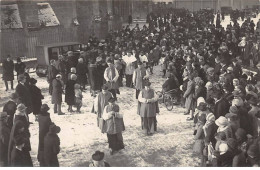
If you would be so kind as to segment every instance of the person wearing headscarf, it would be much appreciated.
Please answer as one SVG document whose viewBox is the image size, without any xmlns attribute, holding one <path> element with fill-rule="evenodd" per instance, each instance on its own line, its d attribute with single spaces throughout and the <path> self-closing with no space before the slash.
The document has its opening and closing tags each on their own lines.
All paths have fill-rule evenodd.
<svg viewBox="0 0 260 170">
<path fill-rule="evenodd" d="M 7 167 L 8 165 L 8 148 L 10 136 L 11 130 L 7 123 L 8 119 L 8 114 L 5 112 L 0 112 L 0 167 Z"/>
<path fill-rule="evenodd" d="M 218 127 L 217 132 L 224 132 L 227 139 L 228 138 L 233 138 L 233 135 L 232 130 L 228 121 L 225 117 L 221 116 L 215 121 L 215 122 Z"/>
<path fill-rule="evenodd" d="M 215 123 L 215 117 L 213 113 L 210 113 L 206 115 L 206 122 L 204 126 L 203 125 L 203 130 L 205 137 L 204 141 L 205 143 L 205 147 L 206 147 L 211 143 L 214 148 L 216 143 L 215 135 L 217 131 L 217 127 L 218 128 L 216 124 Z"/>
<path fill-rule="evenodd" d="M 144 85 L 145 87 L 140 93 L 138 97 L 138 101 L 141 103 L 138 103 L 138 107 L 137 112 L 139 116 L 140 114 L 142 127 L 146 135 L 152 135 L 156 130 L 157 132 L 157 125 L 156 114 L 160 113 L 159 112 L 158 101 L 157 103 L 158 98 L 151 87 L 150 88 L 151 84 L 150 82 L 146 82 Z"/>
<path fill-rule="evenodd" d="M 108 105 L 104 107 L 104 112 L 102 116 L 105 121 L 105 128 L 104 132 L 108 134 L 107 135 L 110 151 L 111 156 L 112 155 L 122 149 L 124 149 L 124 146 L 122 133 L 125 129 L 122 112 L 120 114 L 119 107 L 115 102 L 115 100 L 114 98 L 110 98 L 108 101 Z"/>
<path fill-rule="evenodd" d="M 89 163 L 89 167 L 110 167 L 109 163 L 108 163 L 104 160 L 104 156 L 105 156 L 104 152 L 96 151 L 92 156 L 92 160 L 90 164 Z"/>
<path fill-rule="evenodd" d="M 40 164 L 40 167 L 42 167 L 46 166 L 44 159 L 44 153 L 43 155 L 44 147 L 44 138 L 48 132 L 49 130 L 50 125 L 53 124 L 50 117 L 50 113 L 48 112 L 50 108 L 49 108 L 47 104 L 43 104 L 39 113 L 38 119 L 39 125 L 39 138 L 38 151 L 37 158 Z"/>
<path fill-rule="evenodd" d="M 68 105 L 68 111 L 70 112 L 74 112 L 72 108 L 72 107 L 75 103 L 75 92 L 74 85 L 76 84 L 77 76 L 75 74 L 71 74 L 71 76 L 69 80 L 67 81 L 65 91 L 65 101 Z"/>
</svg>

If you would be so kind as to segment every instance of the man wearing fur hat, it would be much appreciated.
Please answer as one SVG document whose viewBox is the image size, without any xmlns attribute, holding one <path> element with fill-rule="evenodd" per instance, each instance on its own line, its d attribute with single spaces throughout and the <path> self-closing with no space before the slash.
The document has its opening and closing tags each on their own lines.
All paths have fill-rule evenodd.
<svg viewBox="0 0 260 170">
<path fill-rule="evenodd" d="M 9 141 L 11 129 L 12 128 L 8 127 L 7 120 L 8 122 L 8 114 L 5 112 L 0 112 L 0 167 L 6 167 L 8 164 L 8 151 Z"/>
</svg>

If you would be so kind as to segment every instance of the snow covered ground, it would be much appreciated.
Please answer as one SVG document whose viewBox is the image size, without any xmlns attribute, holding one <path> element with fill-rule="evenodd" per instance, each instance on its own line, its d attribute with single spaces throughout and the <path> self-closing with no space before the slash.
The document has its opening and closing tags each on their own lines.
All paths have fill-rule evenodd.
<svg viewBox="0 0 260 170">
<path fill-rule="evenodd" d="M 51 108 L 50 112 L 52 121 L 61 127 L 61 131 L 59 135 L 61 142 L 61 151 L 58 156 L 61 167 L 77 167 L 88 166 L 92 155 L 96 150 L 105 151 L 105 160 L 113 166 L 120 167 L 170 167 L 192 167 L 199 166 L 199 156 L 192 153 L 192 149 L 194 141 L 193 136 L 193 123 L 185 121 L 187 116 L 183 115 L 184 109 L 178 106 L 174 107 L 172 111 L 167 111 L 163 104 L 160 104 L 160 113 L 157 117 L 158 125 L 158 132 L 153 135 L 148 137 L 144 135 L 141 130 L 141 122 L 140 117 L 136 114 L 137 106 L 137 102 L 135 98 L 135 90 L 124 87 L 120 88 L 121 93 L 118 98 L 118 103 L 121 111 L 124 115 L 124 121 L 126 129 L 123 134 L 125 149 L 114 155 L 110 156 L 108 146 L 106 134 L 101 133 L 96 124 L 96 115 L 91 113 L 92 101 L 93 99 L 88 91 L 84 93 L 84 100 L 81 114 L 69 114 L 67 111 L 67 106 L 64 102 L 61 109 L 67 114 L 60 116 L 53 113 L 53 106 L 51 103 L 51 97 L 48 93 L 48 84 L 45 78 L 38 78 L 35 73 L 29 74 L 38 80 L 37 86 L 40 87 L 44 96 L 43 103 L 47 103 Z M 30 119 L 33 123 L 30 127 L 32 148 L 31 155 L 33 160 L 34 166 L 40 166 L 37 160 L 38 142 L 38 123 L 34 121 L 34 117 L 31 113 Z M 151 76 L 150 80 L 155 91 L 159 91 L 164 80 L 161 76 L 162 74 L 158 66 L 154 67 L 154 75 Z M 12 91 L 5 92 L 4 82 L 0 80 L 0 103 L 1 111 L 5 102 L 7 102 Z M 223 24 L 229 24 L 229 18 L 227 17 Z M 18 84 L 15 82 L 14 87 Z M 260 18 L 259 14 L 257 20 Z"/>
<path fill-rule="evenodd" d="M 60 166 L 88 166 L 92 154 L 97 150 L 105 151 L 105 159 L 113 166 L 121 167 L 152 166 L 198 166 L 199 160 L 197 156 L 192 154 L 193 138 L 192 122 L 186 122 L 186 116 L 183 115 L 184 109 L 176 106 L 172 111 L 167 111 L 163 104 L 160 105 L 160 115 L 157 116 L 158 124 L 158 132 L 152 136 L 148 137 L 143 134 L 141 130 L 141 121 L 139 115 L 136 114 L 137 106 L 137 102 L 134 97 L 135 93 L 134 89 L 124 87 L 119 89 L 121 93 L 119 96 L 118 102 L 121 111 L 124 115 L 124 120 L 126 129 L 123 135 L 125 145 L 125 149 L 110 157 L 106 134 L 101 133 L 96 124 L 96 115 L 90 112 L 93 100 L 88 91 L 84 93 L 84 101 L 81 114 L 69 114 L 65 103 L 62 104 L 62 110 L 67 114 L 60 116 L 53 113 L 53 106 L 51 103 L 51 97 L 48 93 L 48 85 L 46 79 L 37 77 L 35 74 L 30 75 L 38 80 L 37 84 L 41 89 L 45 97 L 42 103 L 47 103 L 51 108 L 50 112 L 52 121 L 61 127 L 61 131 L 59 135 L 61 142 L 61 151 L 58 157 L 60 162 Z M 32 148 L 31 155 L 33 160 L 34 166 L 39 166 L 37 159 L 38 141 L 38 123 L 34 121 L 34 117 L 31 113 L 30 119 L 33 123 L 30 127 Z M 161 77 L 162 73 L 159 71 L 159 67 L 155 67 L 155 74 L 151 76 L 152 87 L 157 91 L 161 90 L 161 86 L 164 81 Z M 5 92 L 4 84 L 1 80 L 0 85 L 1 89 L 0 107 L 8 100 L 8 96 L 14 91 Z"/>
</svg>

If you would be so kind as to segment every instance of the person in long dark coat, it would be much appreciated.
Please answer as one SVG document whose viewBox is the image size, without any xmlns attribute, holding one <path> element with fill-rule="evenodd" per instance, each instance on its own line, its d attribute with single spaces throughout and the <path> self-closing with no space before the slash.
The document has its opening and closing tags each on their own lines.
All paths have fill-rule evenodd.
<svg viewBox="0 0 260 170">
<path fill-rule="evenodd" d="M 91 95 L 93 96 L 95 95 L 95 91 L 100 89 L 97 88 L 97 64 L 96 66 L 95 61 L 96 60 L 92 59 L 91 58 L 90 63 L 88 67 L 88 78 L 90 86 Z"/>
<path fill-rule="evenodd" d="M 61 54 L 60 56 L 59 54 L 58 59 L 55 63 L 55 67 L 58 73 L 62 75 L 62 81 L 65 82 L 66 82 L 66 72 L 69 72 L 65 69 L 67 69 L 66 64 L 64 60 L 64 58 Z M 55 74 L 54 76 L 56 76 Z"/>
<path fill-rule="evenodd" d="M 34 120 L 37 120 L 37 115 L 39 114 L 41 107 L 42 103 L 42 99 L 44 99 L 44 96 L 42 94 L 40 89 L 36 86 L 37 80 L 33 78 L 31 78 L 30 81 L 31 84 L 30 89 L 32 101 L 32 105 L 33 113 L 34 114 L 36 119 Z"/>
<path fill-rule="evenodd" d="M 52 88 L 53 90 L 52 83 L 54 79 L 55 79 L 57 74 L 58 74 L 58 71 L 55 67 L 55 60 L 51 60 L 50 63 L 49 67 L 48 65 L 47 77 L 47 81 L 49 84 L 49 94 L 52 94 Z"/>
<path fill-rule="evenodd" d="M 8 166 L 12 165 L 11 164 L 11 153 L 15 145 L 14 141 L 15 137 L 20 135 L 24 137 L 26 140 L 25 145 L 23 149 L 24 154 L 25 153 L 26 164 L 29 168 L 30 167 L 33 165 L 32 162 L 29 151 L 31 150 L 30 141 L 29 143 L 28 135 L 25 130 L 27 125 L 25 125 L 23 121 L 19 120 L 17 120 L 16 122 L 15 120 L 13 127 L 12 127 L 9 141 L 8 150 Z"/>
<path fill-rule="evenodd" d="M 3 108 L 3 112 L 6 112 L 8 114 L 8 118 L 7 123 L 8 127 L 11 129 L 13 125 L 13 118 L 17 108 L 17 103 L 18 105 L 19 99 L 17 93 L 12 93 L 10 99 L 12 100 L 10 100 L 5 104 Z"/>
<path fill-rule="evenodd" d="M 53 124 L 50 117 L 50 113 L 47 111 L 50 109 L 47 104 L 43 104 L 41 108 L 41 110 L 39 114 L 38 120 L 39 124 L 39 138 L 38 153 L 37 158 L 39 162 L 41 167 L 45 167 L 46 165 L 44 159 L 44 138 L 48 132 L 49 130 L 50 125 Z"/>
<path fill-rule="evenodd" d="M 10 134 L 11 130 L 8 126 L 7 122 L 8 118 L 8 114 L 5 112 L 0 112 L 0 167 L 4 167 L 8 166 L 8 149 Z"/>
<path fill-rule="evenodd" d="M 11 83 L 11 88 L 13 91 L 13 87 L 14 73 L 14 64 L 12 60 L 11 60 L 9 55 L 8 54 L 6 61 L 5 59 L 2 65 L 3 69 L 3 79 L 5 83 L 6 88 L 6 92 L 9 88 L 8 87 L 8 81 L 12 82 Z"/>
<path fill-rule="evenodd" d="M 25 63 L 22 62 L 19 56 L 17 59 L 17 62 L 14 66 L 15 70 L 17 73 L 17 78 L 18 80 L 18 76 L 21 74 L 24 74 L 26 66 Z"/>
<path fill-rule="evenodd" d="M 56 76 L 56 80 L 55 78 L 52 82 L 53 91 L 52 89 L 52 104 L 54 104 L 54 113 L 58 113 L 58 115 L 62 115 L 64 114 L 61 110 L 62 97 L 63 89 L 62 90 L 61 75 L 59 74 L 57 75 Z"/>
<path fill-rule="evenodd" d="M 187 110 L 185 114 L 186 115 L 188 115 L 191 111 L 191 117 L 186 119 L 188 120 L 192 120 L 194 119 L 195 103 L 195 99 L 193 98 L 195 91 L 195 84 L 193 80 L 194 78 L 194 74 L 190 74 L 189 76 L 189 80 L 188 82 L 186 91 L 184 93 L 183 98 L 187 99 L 185 101 L 185 107 Z"/>
<path fill-rule="evenodd" d="M 71 74 L 71 76 L 70 80 L 68 80 L 66 85 L 65 92 L 65 101 L 68 105 L 68 111 L 70 112 L 74 112 L 72 108 L 73 105 L 75 105 L 75 94 L 74 85 L 76 84 L 77 76 L 75 74 Z"/>
<path fill-rule="evenodd" d="M 26 82 L 25 76 L 22 74 L 18 76 L 18 85 L 16 87 L 16 93 L 18 94 L 20 102 L 24 104 L 27 107 L 26 110 L 27 115 L 31 113 L 32 111 L 32 101 L 30 91 L 25 85 L 25 80 Z"/>
<path fill-rule="evenodd" d="M 60 150 L 60 140 L 57 134 L 58 133 L 60 132 L 60 127 L 57 126 L 53 124 L 49 127 L 49 131 L 45 137 L 44 138 L 44 161 L 46 166 L 49 167 L 59 167 L 59 163 L 57 155 L 59 154 Z"/>
<path fill-rule="evenodd" d="M 79 58 L 78 63 L 76 67 L 77 78 L 77 82 L 80 84 L 81 88 L 81 89 L 85 90 L 85 86 L 87 82 L 87 67 L 83 61 L 83 58 Z"/>
<path fill-rule="evenodd" d="M 29 166 L 27 164 L 26 154 L 23 151 L 23 149 L 25 145 L 26 139 L 21 135 L 19 135 L 14 138 L 15 147 L 13 147 L 13 149 L 11 153 L 11 162 L 10 166 L 13 167 L 25 167 Z"/>
<path fill-rule="evenodd" d="M 213 97 L 216 101 L 214 108 L 214 115 L 217 120 L 220 116 L 222 116 L 226 117 L 225 116 L 229 111 L 230 105 L 226 98 L 223 97 L 223 93 L 219 90 L 214 90 L 213 93 Z"/>
</svg>

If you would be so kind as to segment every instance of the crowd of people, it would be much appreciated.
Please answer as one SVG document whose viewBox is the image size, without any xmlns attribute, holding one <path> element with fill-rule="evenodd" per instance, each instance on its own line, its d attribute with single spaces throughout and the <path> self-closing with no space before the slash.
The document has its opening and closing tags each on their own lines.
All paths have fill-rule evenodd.
<svg viewBox="0 0 260 170">
<path fill-rule="evenodd" d="M 48 68 L 47 79 L 49 86 L 49 93 L 52 97 L 53 111 L 59 115 L 65 115 L 61 108 L 63 94 L 68 107 L 68 112 L 75 113 L 72 107 L 76 107 L 76 112 L 79 113 L 83 103 L 83 97 L 82 93 L 86 91 L 86 85 L 90 86 L 90 92 L 93 99 L 92 113 L 97 114 L 97 125 L 103 133 L 107 133 L 107 137 L 111 156 L 124 148 L 122 133 L 125 129 L 123 115 L 117 103 L 124 77 L 126 88 L 136 88 L 137 112 L 141 119 L 141 128 L 147 136 L 153 135 L 157 129 L 157 123 L 156 116 L 159 112 L 158 99 L 160 98 L 151 87 L 150 77 L 153 73 L 153 66 L 159 65 L 163 75 L 166 79 L 162 86 L 163 92 L 178 88 L 178 99 L 181 106 L 186 108 L 187 121 L 193 121 L 195 142 L 193 150 L 201 156 L 201 166 L 260 166 L 260 110 L 259 106 L 260 92 L 260 40 L 259 35 L 260 19 L 256 25 L 252 24 L 251 18 L 247 18 L 240 27 L 236 19 L 225 28 L 221 25 L 219 13 L 215 25 L 213 12 L 206 10 L 191 12 L 187 10 L 174 10 L 165 15 L 150 14 L 148 18 L 148 25 L 140 28 L 138 24 L 131 30 L 129 25 L 119 30 L 109 32 L 106 39 L 99 40 L 94 36 L 90 36 L 87 46 L 78 57 L 71 51 L 59 56 L 57 61 L 51 60 Z M 59 166 L 57 155 L 60 150 L 60 143 L 58 135 L 61 129 L 51 121 L 48 105 L 41 102 L 44 97 L 40 89 L 36 86 L 37 80 L 30 77 L 24 64 L 18 59 L 15 66 L 9 55 L 3 65 L 3 78 L 8 91 L 8 81 L 11 81 L 11 86 L 13 90 L 14 67 L 16 71 L 18 84 L 10 100 L 5 105 L 1 114 L 1 149 L 1 166 L 32 166 L 29 128 L 30 124 L 28 114 L 33 113 L 39 124 L 39 145 L 37 158 L 41 166 Z M 92 162 L 89 166 L 110 166 L 104 160 L 104 152 L 97 151 L 92 156 Z M 254 72 L 242 68 L 254 67 Z"/>
</svg>

